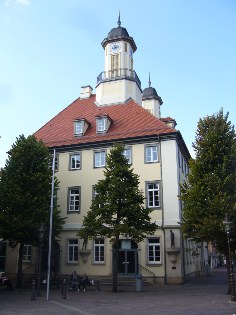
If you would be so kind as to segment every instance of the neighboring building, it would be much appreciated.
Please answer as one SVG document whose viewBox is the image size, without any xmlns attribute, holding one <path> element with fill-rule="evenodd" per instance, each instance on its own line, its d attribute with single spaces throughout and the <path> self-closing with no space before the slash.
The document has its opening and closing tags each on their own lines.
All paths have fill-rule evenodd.
<svg viewBox="0 0 236 315">
<path fill-rule="evenodd" d="M 60 183 L 60 189 L 58 195 L 58 202 L 63 216 L 67 217 L 58 246 L 60 255 L 56 255 L 55 270 L 62 274 L 71 274 L 74 269 L 80 274 L 85 272 L 89 275 L 107 276 L 112 274 L 111 253 L 111 245 L 108 239 L 101 238 L 88 241 L 86 251 L 83 247 L 83 241 L 76 235 L 82 225 L 83 219 L 89 209 L 95 194 L 94 187 L 98 180 L 103 178 L 103 174 L 106 163 L 106 156 L 115 142 L 121 142 L 125 147 L 124 153 L 140 180 L 140 189 L 144 192 L 147 207 L 153 209 L 151 217 L 158 225 L 155 235 L 149 236 L 142 242 L 137 244 L 130 238 L 120 240 L 119 273 L 125 275 L 133 275 L 140 272 L 145 276 L 151 276 L 155 275 L 159 282 L 181 284 L 187 277 L 195 274 L 196 268 L 196 263 L 202 267 L 207 261 L 207 256 L 204 252 L 195 257 L 187 249 L 192 249 L 192 242 L 188 240 L 183 240 L 180 229 L 181 215 L 181 203 L 178 197 L 180 193 L 180 183 L 187 179 L 188 173 L 188 162 L 190 155 L 181 134 L 176 128 L 176 121 L 171 118 L 161 118 L 160 108 L 162 104 L 162 99 L 151 85 L 150 78 L 148 87 L 142 90 L 140 81 L 133 67 L 133 55 L 137 48 L 133 38 L 129 36 L 127 30 L 122 27 L 119 18 L 117 27 L 112 29 L 102 43 L 105 56 L 105 67 L 103 72 L 98 76 L 95 95 L 91 86 L 83 86 L 80 97 L 67 107 L 35 133 L 37 139 L 41 139 L 51 150 L 56 150 L 56 175 Z M 30 246 L 25 247 L 25 259 L 31 261 L 33 252 Z"/>
</svg>

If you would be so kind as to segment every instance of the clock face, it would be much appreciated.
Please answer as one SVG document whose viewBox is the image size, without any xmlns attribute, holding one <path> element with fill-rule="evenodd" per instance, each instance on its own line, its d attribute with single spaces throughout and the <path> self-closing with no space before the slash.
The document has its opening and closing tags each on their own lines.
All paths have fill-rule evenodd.
<svg viewBox="0 0 236 315">
<path fill-rule="evenodd" d="M 121 48 L 121 47 L 118 43 L 114 43 L 111 47 L 112 52 L 114 53 L 118 53 Z"/>
</svg>

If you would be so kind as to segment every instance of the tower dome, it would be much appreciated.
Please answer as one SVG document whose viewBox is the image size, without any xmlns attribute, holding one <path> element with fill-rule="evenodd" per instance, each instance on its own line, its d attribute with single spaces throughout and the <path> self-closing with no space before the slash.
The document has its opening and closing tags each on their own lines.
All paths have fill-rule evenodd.
<svg viewBox="0 0 236 315">
<path fill-rule="evenodd" d="M 120 17 L 120 13 L 118 19 L 117 25 L 118 23 L 118 27 L 114 28 L 108 33 L 107 37 L 103 40 L 101 44 L 103 47 L 104 49 L 107 44 L 107 43 L 119 40 L 125 40 L 129 42 L 134 52 L 137 50 L 137 47 L 135 43 L 133 38 L 129 36 L 129 34 L 125 27 L 121 27 Z"/>
<path fill-rule="evenodd" d="M 164 104 L 163 103 L 162 99 L 161 98 L 157 93 L 155 88 L 151 87 L 150 76 L 149 74 L 149 87 L 144 89 L 143 91 L 142 100 L 151 99 L 155 99 L 159 101 L 160 105 Z"/>
<path fill-rule="evenodd" d="M 157 118 L 161 118 L 160 107 L 163 103 L 162 99 L 161 98 L 157 93 L 155 89 L 156 88 L 151 87 L 150 74 L 149 72 L 149 86 L 143 90 L 142 101 L 142 106 Z"/>
</svg>

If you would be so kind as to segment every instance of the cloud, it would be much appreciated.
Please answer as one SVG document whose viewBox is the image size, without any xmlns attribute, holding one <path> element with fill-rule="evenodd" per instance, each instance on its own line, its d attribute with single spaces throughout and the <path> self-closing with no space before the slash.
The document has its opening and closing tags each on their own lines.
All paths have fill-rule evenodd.
<svg viewBox="0 0 236 315">
<path fill-rule="evenodd" d="M 21 6 L 28 6 L 30 2 L 30 0 L 16 0 L 16 3 Z"/>
<path fill-rule="evenodd" d="M 9 7 L 12 6 L 26 7 L 27 6 L 30 4 L 30 0 L 5 0 L 5 5 Z"/>
</svg>

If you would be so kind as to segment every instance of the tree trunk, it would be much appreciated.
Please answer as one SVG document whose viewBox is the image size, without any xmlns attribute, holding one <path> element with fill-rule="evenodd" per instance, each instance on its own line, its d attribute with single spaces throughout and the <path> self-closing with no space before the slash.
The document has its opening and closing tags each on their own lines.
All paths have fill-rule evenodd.
<svg viewBox="0 0 236 315">
<path fill-rule="evenodd" d="M 22 266 L 23 256 L 23 252 L 24 244 L 20 243 L 19 250 L 18 261 L 17 278 L 17 282 L 16 287 L 18 288 L 22 288 Z"/>
<path fill-rule="evenodd" d="M 113 244 L 112 256 L 113 274 L 113 279 L 112 292 L 118 292 L 118 268 L 119 250 L 119 237 L 116 237 L 116 239 Z"/>
</svg>

